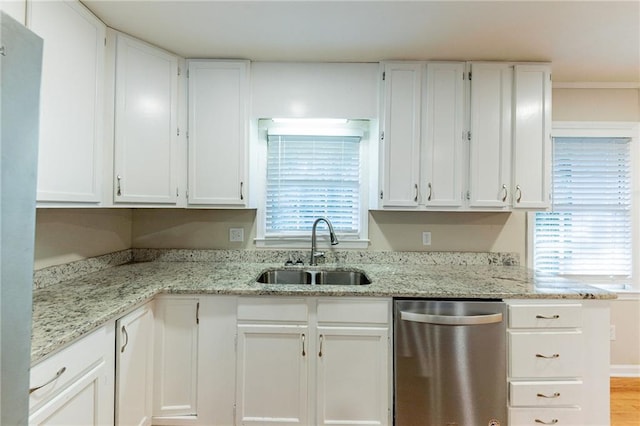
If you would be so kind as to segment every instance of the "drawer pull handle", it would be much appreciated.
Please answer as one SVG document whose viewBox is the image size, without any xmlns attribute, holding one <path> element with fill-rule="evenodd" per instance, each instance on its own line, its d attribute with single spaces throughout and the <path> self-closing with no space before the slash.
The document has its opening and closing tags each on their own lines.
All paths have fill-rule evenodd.
<svg viewBox="0 0 640 426">
<path fill-rule="evenodd" d="M 537 393 L 537 397 L 543 398 L 547 398 L 551 399 L 560 397 L 560 393 L 556 392 L 552 395 L 546 395 L 541 393 Z"/>
<path fill-rule="evenodd" d="M 305 336 L 304 332 L 301 336 L 302 344 L 302 355 L 303 357 L 306 356 L 305 343 Z"/>
<path fill-rule="evenodd" d="M 546 422 L 542 420 L 538 419 L 535 419 L 535 423 L 549 425 L 557 424 L 558 422 L 558 420 L 556 419 L 551 420 L 550 422 Z"/>
<path fill-rule="evenodd" d="M 35 387 L 29 389 L 29 394 L 31 394 L 36 391 L 48 385 L 56 380 L 66 371 L 66 367 L 62 367 L 52 378 L 43 384 L 39 386 Z"/>
<path fill-rule="evenodd" d="M 321 334 L 319 337 L 319 351 L 318 356 L 321 357 L 323 356 L 323 344 L 324 336 Z"/>
<path fill-rule="evenodd" d="M 551 359 L 555 359 L 560 357 L 560 355 L 556 353 L 550 356 L 545 355 L 541 354 L 536 354 L 537 359 L 538 358 Z"/>
<path fill-rule="evenodd" d="M 536 319 L 559 319 L 560 317 L 560 316 L 556 314 L 557 315 L 548 316 L 540 315 L 536 315 Z"/>
</svg>

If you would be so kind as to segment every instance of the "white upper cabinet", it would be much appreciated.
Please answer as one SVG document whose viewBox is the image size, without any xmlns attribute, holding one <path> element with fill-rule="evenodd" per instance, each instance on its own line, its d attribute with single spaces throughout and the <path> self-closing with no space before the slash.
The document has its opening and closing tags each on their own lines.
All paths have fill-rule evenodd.
<svg viewBox="0 0 640 426">
<path fill-rule="evenodd" d="M 20 23 L 24 25 L 25 23 L 26 4 L 26 0 L 0 0 L 0 11 L 4 12 Z"/>
<path fill-rule="evenodd" d="M 514 71 L 514 88 L 513 171 L 513 208 L 541 209 L 548 208 L 550 204 L 551 172 L 551 77 L 550 65 L 516 65 Z"/>
<path fill-rule="evenodd" d="M 247 153 L 248 119 L 249 61 L 242 61 L 188 60 L 189 98 L 188 198 L 189 205 L 199 205 L 229 207 L 246 207 L 248 193 L 246 172 Z"/>
<path fill-rule="evenodd" d="M 513 68 L 511 64 L 495 63 L 471 63 L 470 98 L 469 184 L 469 207 L 507 208 L 510 204 L 511 138 L 511 123 Z"/>
<path fill-rule="evenodd" d="M 122 34 L 118 34 L 116 50 L 115 107 L 114 170 L 114 202 L 119 203 L 134 203 L 167 205 L 176 204 L 180 191 L 178 185 L 178 132 L 177 117 L 178 95 L 178 57 L 167 52 Z"/>
<path fill-rule="evenodd" d="M 398 63 L 384 63 L 385 77 L 383 95 L 383 125 L 381 157 L 381 208 L 420 209 L 452 211 L 462 210 L 507 211 L 512 208 L 543 209 L 549 206 L 551 100 L 550 68 L 548 64 L 515 65 L 511 63 L 416 62 Z"/>
<path fill-rule="evenodd" d="M 419 200 L 420 135 L 421 121 L 421 103 L 422 63 L 395 63 L 391 62 L 383 64 L 384 111 L 381 141 L 382 151 L 382 173 L 381 198 L 383 207 L 417 207 Z"/>
<path fill-rule="evenodd" d="M 464 90 L 464 82 L 463 78 L 465 67 L 464 63 L 426 63 L 426 82 L 424 90 L 425 107 L 422 132 L 422 160 L 421 179 L 422 201 L 426 207 L 461 207 L 463 203 L 463 172 Z"/>
<path fill-rule="evenodd" d="M 103 97 L 106 26 L 78 2 L 46 1 L 28 2 L 27 19 L 29 28 L 44 39 L 41 102 L 37 201 L 44 203 L 98 203 L 101 199 L 101 186 L 103 134 Z"/>
</svg>

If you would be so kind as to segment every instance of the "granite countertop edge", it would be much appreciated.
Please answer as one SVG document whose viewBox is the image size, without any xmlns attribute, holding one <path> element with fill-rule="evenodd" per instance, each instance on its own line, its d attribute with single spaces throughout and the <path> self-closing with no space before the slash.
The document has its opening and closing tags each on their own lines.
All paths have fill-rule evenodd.
<svg viewBox="0 0 640 426">
<path fill-rule="evenodd" d="M 382 264 L 324 265 L 317 269 L 356 269 L 365 272 L 371 279 L 371 285 L 352 286 L 267 285 L 256 283 L 256 277 L 266 270 L 282 267 L 281 263 L 195 262 L 152 261 L 126 264 L 112 267 L 53 285 L 34 290 L 33 307 L 31 365 L 48 357 L 66 345 L 162 294 L 187 295 L 322 296 L 425 298 L 482 299 L 616 299 L 616 294 L 584 284 L 555 279 L 540 282 L 531 271 L 519 266 L 473 265 L 404 265 Z"/>
</svg>

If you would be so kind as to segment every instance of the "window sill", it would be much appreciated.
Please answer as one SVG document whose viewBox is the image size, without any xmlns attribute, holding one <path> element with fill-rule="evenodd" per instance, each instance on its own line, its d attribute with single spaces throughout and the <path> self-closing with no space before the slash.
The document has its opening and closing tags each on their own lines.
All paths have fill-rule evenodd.
<svg viewBox="0 0 640 426">
<path fill-rule="evenodd" d="M 281 248 L 304 249 L 309 249 L 311 245 L 311 241 L 310 238 L 298 237 L 290 237 L 286 238 L 282 237 L 280 238 L 256 238 L 254 241 L 257 248 Z M 335 246 L 331 245 L 328 240 L 318 238 L 317 245 L 318 249 L 326 250 L 349 249 L 364 249 L 368 248 L 370 241 L 367 239 L 343 239 L 338 234 L 339 244 Z"/>
</svg>

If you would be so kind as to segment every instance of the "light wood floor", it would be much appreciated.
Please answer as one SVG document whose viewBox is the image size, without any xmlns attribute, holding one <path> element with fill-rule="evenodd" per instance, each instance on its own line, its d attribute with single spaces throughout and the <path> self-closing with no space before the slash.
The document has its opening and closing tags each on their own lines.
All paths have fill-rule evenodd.
<svg viewBox="0 0 640 426">
<path fill-rule="evenodd" d="M 611 426 L 640 426 L 640 378 L 611 378 L 610 382 L 611 396 Z"/>
</svg>

